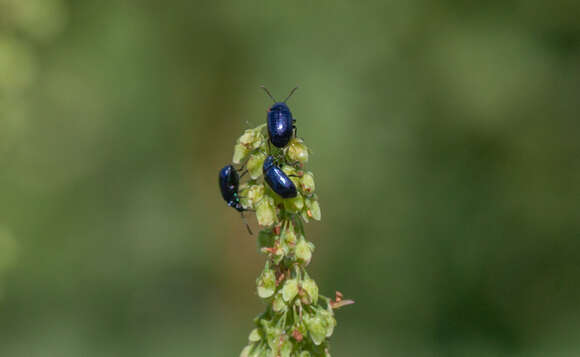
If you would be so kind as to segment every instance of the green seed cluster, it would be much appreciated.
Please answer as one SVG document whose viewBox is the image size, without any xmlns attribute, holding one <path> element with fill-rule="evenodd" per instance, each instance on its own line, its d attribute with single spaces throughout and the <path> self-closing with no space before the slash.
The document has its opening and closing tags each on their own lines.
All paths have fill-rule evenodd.
<svg viewBox="0 0 580 357">
<path fill-rule="evenodd" d="M 259 225 L 265 228 L 258 235 L 258 250 L 267 257 L 264 269 L 257 280 L 257 294 L 267 305 L 266 310 L 254 319 L 255 327 L 249 335 L 249 344 L 242 350 L 241 357 L 329 357 L 328 339 L 332 334 L 336 325 L 332 300 L 319 294 L 318 286 L 305 270 L 311 260 L 315 245 L 306 240 L 303 223 L 311 219 L 321 220 L 321 213 L 315 189 L 314 175 L 303 168 L 309 157 L 309 150 L 301 139 L 294 137 L 284 149 L 268 146 L 266 124 L 246 130 L 235 145 L 233 163 L 245 165 L 251 179 L 239 186 L 242 207 L 255 211 Z M 263 180 L 262 165 L 268 155 L 274 156 L 280 167 L 296 185 L 298 193 L 295 198 L 283 199 L 271 190 Z"/>
</svg>

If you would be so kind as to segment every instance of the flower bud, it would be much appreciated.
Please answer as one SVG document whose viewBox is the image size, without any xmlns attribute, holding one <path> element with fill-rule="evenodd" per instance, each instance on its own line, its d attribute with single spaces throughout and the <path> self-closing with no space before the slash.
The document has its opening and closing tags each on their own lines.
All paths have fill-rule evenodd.
<svg viewBox="0 0 580 357">
<path fill-rule="evenodd" d="M 274 246 L 273 257 L 272 257 L 275 264 L 279 264 L 282 260 L 288 253 L 289 252 L 289 248 L 286 243 L 282 240 L 278 241 L 276 241 Z"/>
<path fill-rule="evenodd" d="M 252 330 L 249 336 L 249 341 L 252 342 L 256 342 L 260 340 L 261 340 L 261 335 L 260 337 L 259 330 L 256 328 Z"/>
<path fill-rule="evenodd" d="M 282 261 L 285 256 L 287 252 L 287 248 L 285 249 L 284 247 L 278 246 L 276 250 L 273 253 L 273 262 L 277 265 Z"/>
<path fill-rule="evenodd" d="M 250 353 L 252 348 L 253 348 L 253 344 L 245 347 L 244 348 L 241 353 L 240 356 L 241 357 L 250 357 Z"/>
<path fill-rule="evenodd" d="M 253 185 L 249 186 L 248 190 L 240 193 L 240 196 L 247 198 L 247 199 L 250 203 L 252 207 L 256 207 L 258 202 L 259 202 L 263 199 L 265 190 L 263 184 L 256 184 L 258 185 Z"/>
<path fill-rule="evenodd" d="M 309 157 L 308 148 L 304 145 L 302 140 L 295 137 L 290 140 L 287 150 L 287 155 L 290 160 L 294 162 L 299 161 L 297 162 L 306 163 Z"/>
<path fill-rule="evenodd" d="M 310 194 L 314 192 L 315 188 L 315 184 L 313 174 L 309 172 L 306 172 L 302 177 L 300 181 L 300 186 L 302 189 L 306 194 Z"/>
<path fill-rule="evenodd" d="M 294 329 L 298 331 L 302 336 L 303 338 L 308 332 L 307 327 L 302 319 L 298 319 L 298 321 L 295 321 Z"/>
<path fill-rule="evenodd" d="M 301 239 L 296 246 L 295 250 L 295 254 L 297 258 L 306 264 L 310 264 L 309 263 L 312 257 L 312 252 L 311 248 L 304 239 Z"/>
<path fill-rule="evenodd" d="M 284 173 L 289 176 L 294 175 L 296 175 L 296 170 L 293 166 L 287 165 L 283 165 L 281 168 Z"/>
<path fill-rule="evenodd" d="M 336 325 L 336 321 L 334 317 L 331 312 L 327 311 L 329 310 L 319 309 L 318 314 L 323 322 L 324 327 L 325 325 L 326 331 L 326 337 L 331 337 L 332 333 L 333 335 L 334 328 Z"/>
<path fill-rule="evenodd" d="M 234 148 L 234 153 L 233 158 L 232 160 L 234 164 L 240 164 L 245 158 L 248 155 L 249 151 L 246 147 L 240 144 L 236 144 Z"/>
<path fill-rule="evenodd" d="M 274 223 L 276 212 L 274 205 L 273 199 L 269 196 L 265 196 L 257 205 L 256 214 L 259 225 L 264 226 L 270 226 Z"/>
<path fill-rule="evenodd" d="M 254 345 L 251 351 L 250 350 L 250 355 L 247 357 L 268 357 L 270 356 L 266 348 L 263 344 L 254 344 Z"/>
<path fill-rule="evenodd" d="M 263 152 L 259 152 L 251 155 L 247 163 L 247 168 L 251 178 L 255 179 L 259 178 L 262 174 L 262 169 L 263 163 L 267 155 Z"/>
<path fill-rule="evenodd" d="M 305 314 L 303 317 L 305 323 L 308 329 L 311 338 L 314 344 L 318 346 L 323 342 L 326 336 L 326 329 L 321 318 L 317 315 L 312 316 L 309 314 Z"/>
<path fill-rule="evenodd" d="M 303 353 L 302 351 L 298 357 L 311 357 L 311 356 L 310 352 L 306 351 L 303 351 Z"/>
<path fill-rule="evenodd" d="M 321 212 L 320 207 L 318 201 L 311 199 L 306 199 L 307 215 L 312 218 L 318 221 L 320 221 L 321 217 Z"/>
<path fill-rule="evenodd" d="M 279 352 L 277 356 L 284 357 L 290 357 L 290 355 L 292 351 L 293 345 L 289 339 L 288 337 L 283 337 L 285 338 L 281 341 L 281 345 L 279 347 Z"/>
<path fill-rule="evenodd" d="M 248 199 L 248 194 L 250 187 L 247 183 L 241 183 L 238 190 L 241 205 L 246 209 L 253 209 L 253 203 L 252 201 Z"/>
<path fill-rule="evenodd" d="M 283 332 L 282 329 L 275 327 L 271 328 L 269 328 L 266 333 L 266 338 L 269 346 L 272 351 L 276 351 L 278 346 Z"/>
<path fill-rule="evenodd" d="M 304 207 L 304 199 L 301 194 L 297 194 L 297 196 L 293 198 L 285 199 L 284 202 L 285 208 L 290 211 L 294 213 L 297 213 L 301 211 Z"/>
<path fill-rule="evenodd" d="M 277 294 L 276 294 L 272 303 L 272 307 L 275 312 L 282 312 L 287 310 L 287 306 L 283 299 L 282 295 L 283 294 L 279 293 Z"/>
<path fill-rule="evenodd" d="M 283 297 L 284 301 L 288 302 L 294 299 L 298 292 L 298 283 L 296 279 L 290 279 L 286 281 L 282 290 Z"/>
<path fill-rule="evenodd" d="M 267 298 L 273 295 L 275 291 L 276 287 L 276 278 L 274 273 L 270 268 L 265 268 L 262 274 L 259 278 L 257 282 L 257 289 L 258 295 L 262 298 Z"/>
<path fill-rule="evenodd" d="M 308 295 L 312 303 L 316 304 L 318 301 L 318 294 L 319 290 L 317 285 L 314 280 L 307 276 L 303 281 L 302 283 L 302 287 L 306 292 Z"/>
<path fill-rule="evenodd" d="M 284 165 L 283 167 L 282 165 L 282 170 L 290 179 L 294 184 L 296 187 L 300 187 L 300 182 L 296 168 L 292 166 L 288 165 Z"/>
<path fill-rule="evenodd" d="M 260 147 L 264 142 L 264 137 L 261 132 L 262 131 L 257 128 L 253 129 L 249 129 L 245 130 L 244 134 L 238 139 L 238 143 L 245 147 L 250 151 L 254 150 Z"/>
<path fill-rule="evenodd" d="M 284 234 L 283 237 L 284 241 L 286 245 L 292 246 L 296 245 L 297 238 L 295 233 L 293 229 L 287 229 Z"/>
</svg>

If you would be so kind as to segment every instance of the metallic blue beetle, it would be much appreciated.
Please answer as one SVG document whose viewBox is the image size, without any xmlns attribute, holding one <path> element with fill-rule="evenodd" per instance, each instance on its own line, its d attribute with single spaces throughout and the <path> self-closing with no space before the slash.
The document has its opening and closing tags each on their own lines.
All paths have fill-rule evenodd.
<svg viewBox="0 0 580 357">
<path fill-rule="evenodd" d="M 219 185 L 223 199 L 227 202 L 228 206 L 232 207 L 240 212 L 246 211 L 241 204 L 238 194 L 239 180 L 239 176 L 236 169 L 231 165 L 227 165 L 219 171 Z"/>
<path fill-rule="evenodd" d="M 292 198 L 297 196 L 297 191 L 296 187 L 292 181 L 279 167 L 275 165 L 273 156 L 268 156 L 265 160 L 263 166 L 263 172 L 265 180 L 273 191 L 279 195 L 283 198 Z"/>
<path fill-rule="evenodd" d="M 277 102 L 266 88 L 262 86 L 264 90 L 270 97 L 274 101 L 274 105 L 269 108 L 267 116 L 267 124 L 270 142 L 275 146 L 279 148 L 285 147 L 289 142 L 292 137 L 293 133 L 296 128 L 294 125 L 295 121 L 289 108 L 286 104 L 286 102 L 292 95 L 298 87 L 294 88 L 283 102 Z"/>
<path fill-rule="evenodd" d="M 241 217 L 245 224 L 249 234 L 251 235 L 253 234 L 244 216 L 243 212 L 248 210 L 242 206 L 238 193 L 240 177 L 236 169 L 231 165 L 227 165 L 219 171 L 219 185 L 221 193 L 223 198 L 227 203 L 228 206 L 232 207 L 241 213 Z"/>
</svg>

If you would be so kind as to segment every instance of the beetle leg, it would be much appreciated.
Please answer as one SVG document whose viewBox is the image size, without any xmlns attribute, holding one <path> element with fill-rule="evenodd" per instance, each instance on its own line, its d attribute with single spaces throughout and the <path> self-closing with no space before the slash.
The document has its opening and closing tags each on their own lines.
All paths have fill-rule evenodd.
<svg viewBox="0 0 580 357">
<path fill-rule="evenodd" d="M 241 213 L 240 211 L 242 219 L 245 224 L 246 227 L 250 235 L 253 235 L 253 232 L 252 232 L 248 223 L 243 213 L 243 210 Z"/>
<path fill-rule="evenodd" d="M 239 169 L 237 169 L 237 171 L 241 171 L 245 169 L 245 167 L 249 160 L 249 158 L 245 160 L 246 161 L 242 163 Z"/>
</svg>

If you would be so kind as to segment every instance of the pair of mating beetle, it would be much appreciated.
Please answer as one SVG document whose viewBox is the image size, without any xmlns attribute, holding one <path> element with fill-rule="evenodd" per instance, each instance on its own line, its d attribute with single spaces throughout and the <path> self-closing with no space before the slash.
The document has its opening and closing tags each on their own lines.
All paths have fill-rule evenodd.
<svg viewBox="0 0 580 357">
<path fill-rule="evenodd" d="M 286 102 L 290 98 L 297 88 L 294 88 L 283 102 L 277 102 L 266 88 L 261 86 L 274 102 L 268 111 L 267 118 L 267 124 L 270 143 L 279 148 L 285 147 L 289 142 L 295 132 L 296 127 L 294 125 L 295 121 Z M 273 157 L 270 154 L 265 160 L 263 166 L 263 172 L 265 180 L 272 190 L 283 198 L 290 198 L 298 196 L 296 187 L 292 181 L 276 164 Z M 229 206 L 242 213 L 247 210 L 242 206 L 238 192 L 240 176 L 235 168 L 231 165 L 227 165 L 219 171 L 219 185 L 221 192 L 223 198 Z"/>
</svg>

